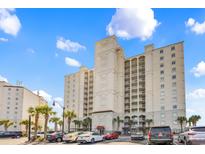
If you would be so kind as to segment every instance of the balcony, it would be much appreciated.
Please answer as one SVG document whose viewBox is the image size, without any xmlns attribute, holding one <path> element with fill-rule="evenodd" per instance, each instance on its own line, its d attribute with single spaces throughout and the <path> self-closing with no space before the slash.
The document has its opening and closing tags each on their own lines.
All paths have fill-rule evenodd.
<svg viewBox="0 0 205 154">
<path fill-rule="evenodd" d="M 132 104 L 133 105 L 137 105 L 139 103 L 137 101 L 133 101 Z"/>
</svg>

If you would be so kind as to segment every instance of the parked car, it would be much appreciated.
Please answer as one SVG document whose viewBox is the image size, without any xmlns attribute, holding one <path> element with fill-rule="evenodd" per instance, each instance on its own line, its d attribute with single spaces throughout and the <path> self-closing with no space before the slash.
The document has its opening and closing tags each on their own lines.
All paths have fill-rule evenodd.
<svg viewBox="0 0 205 154">
<path fill-rule="evenodd" d="M 66 143 L 73 142 L 77 142 L 77 139 L 79 135 L 83 134 L 83 132 L 72 132 L 74 133 L 69 133 L 64 135 L 63 137 L 63 141 L 68 142 Z"/>
<path fill-rule="evenodd" d="M 77 142 L 80 143 L 94 143 L 98 141 L 103 141 L 104 140 L 102 135 L 101 135 L 97 132 L 86 132 L 88 133 L 84 133 L 78 136 Z"/>
<path fill-rule="evenodd" d="M 116 131 L 112 132 L 115 133 L 119 135 L 119 136 L 123 133 L 120 131 Z"/>
<path fill-rule="evenodd" d="M 131 133 L 131 140 L 144 140 L 145 138 L 142 132 L 134 132 L 136 133 Z"/>
<path fill-rule="evenodd" d="M 173 135 L 170 127 L 168 126 L 160 126 L 156 127 L 151 127 L 148 134 L 148 144 L 173 144 Z"/>
<path fill-rule="evenodd" d="M 44 138 L 44 132 L 37 132 L 37 138 Z M 31 136 L 31 138 L 34 138 L 34 133 L 32 133 Z"/>
<path fill-rule="evenodd" d="M 185 132 L 184 132 L 180 134 L 179 134 L 178 138 L 178 142 L 186 144 L 205 144 L 205 126 L 195 126 L 197 127 L 193 127 L 185 128 Z"/>
<path fill-rule="evenodd" d="M 114 132 L 112 133 L 107 133 L 107 134 L 102 137 L 107 140 L 118 139 L 119 135 L 118 133 Z"/>
<path fill-rule="evenodd" d="M 22 137 L 22 132 L 20 131 L 1 131 L 0 134 L 0 138 L 17 138 Z"/>
<path fill-rule="evenodd" d="M 63 138 L 62 132 L 55 132 L 47 135 L 47 140 L 50 142 L 62 142 Z"/>
</svg>

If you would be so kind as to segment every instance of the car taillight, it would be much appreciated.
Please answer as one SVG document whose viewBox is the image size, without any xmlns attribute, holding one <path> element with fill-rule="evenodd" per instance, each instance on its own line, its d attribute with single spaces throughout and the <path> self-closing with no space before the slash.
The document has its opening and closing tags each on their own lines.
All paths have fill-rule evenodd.
<svg viewBox="0 0 205 154">
<path fill-rule="evenodd" d="M 148 136 L 148 140 L 150 140 L 151 136 L 151 132 L 149 130 Z"/>
</svg>

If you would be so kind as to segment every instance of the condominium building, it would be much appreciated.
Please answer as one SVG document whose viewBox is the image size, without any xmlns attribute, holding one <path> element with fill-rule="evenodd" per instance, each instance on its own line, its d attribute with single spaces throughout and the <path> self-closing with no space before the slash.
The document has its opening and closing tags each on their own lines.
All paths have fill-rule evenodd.
<svg viewBox="0 0 205 154">
<path fill-rule="evenodd" d="M 184 71 L 184 53 L 183 42 L 172 44 L 159 48 L 154 48 L 153 44 L 145 46 L 144 53 L 129 58 L 125 58 L 123 50 L 118 43 L 115 36 L 111 36 L 96 43 L 95 52 L 95 61 L 94 68 L 91 70 L 85 67 L 81 67 L 79 72 L 65 76 L 65 106 L 70 110 L 74 110 L 77 114 L 77 119 L 81 120 L 87 117 L 92 118 L 92 127 L 93 131 L 97 126 L 104 126 L 106 130 L 114 130 L 119 129 L 124 131 L 125 133 L 133 129 L 142 129 L 148 126 L 147 119 L 151 119 L 153 121 L 149 124 L 154 126 L 169 125 L 173 129 L 179 130 L 180 126 L 176 119 L 179 116 L 185 116 L 185 94 Z M 117 128 L 117 124 L 112 120 L 119 116 L 123 123 L 120 123 L 120 128 Z"/>
<path fill-rule="evenodd" d="M 3 81 L 0 81 L 0 120 L 4 120 L 7 119 L 13 122 L 15 124 L 8 128 L 8 131 L 25 131 L 25 126 L 22 126 L 19 124 L 21 120 L 28 120 L 29 115 L 28 112 L 28 108 L 31 107 L 35 107 L 38 105 L 47 103 L 42 97 L 33 93 L 33 92 L 22 86 L 14 85 L 12 85 Z M 43 118 L 44 117 L 40 116 L 39 123 L 42 127 L 43 129 Z M 1 131 L 5 130 L 3 126 L 0 126 L 0 131 Z"/>
</svg>

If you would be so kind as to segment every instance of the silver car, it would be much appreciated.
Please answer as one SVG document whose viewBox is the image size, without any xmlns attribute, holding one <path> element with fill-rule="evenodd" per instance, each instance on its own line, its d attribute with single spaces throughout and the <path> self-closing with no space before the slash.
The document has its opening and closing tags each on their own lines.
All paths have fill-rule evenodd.
<svg viewBox="0 0 205 154">
<path fill-rule="evenodd" d="M 186 144 L 205 144 L 205 126 L 196 126 L 194 127 L 186 128 L 184 133 L 179 134 L 178 139 L 179 142 Z"/>
</svg>

